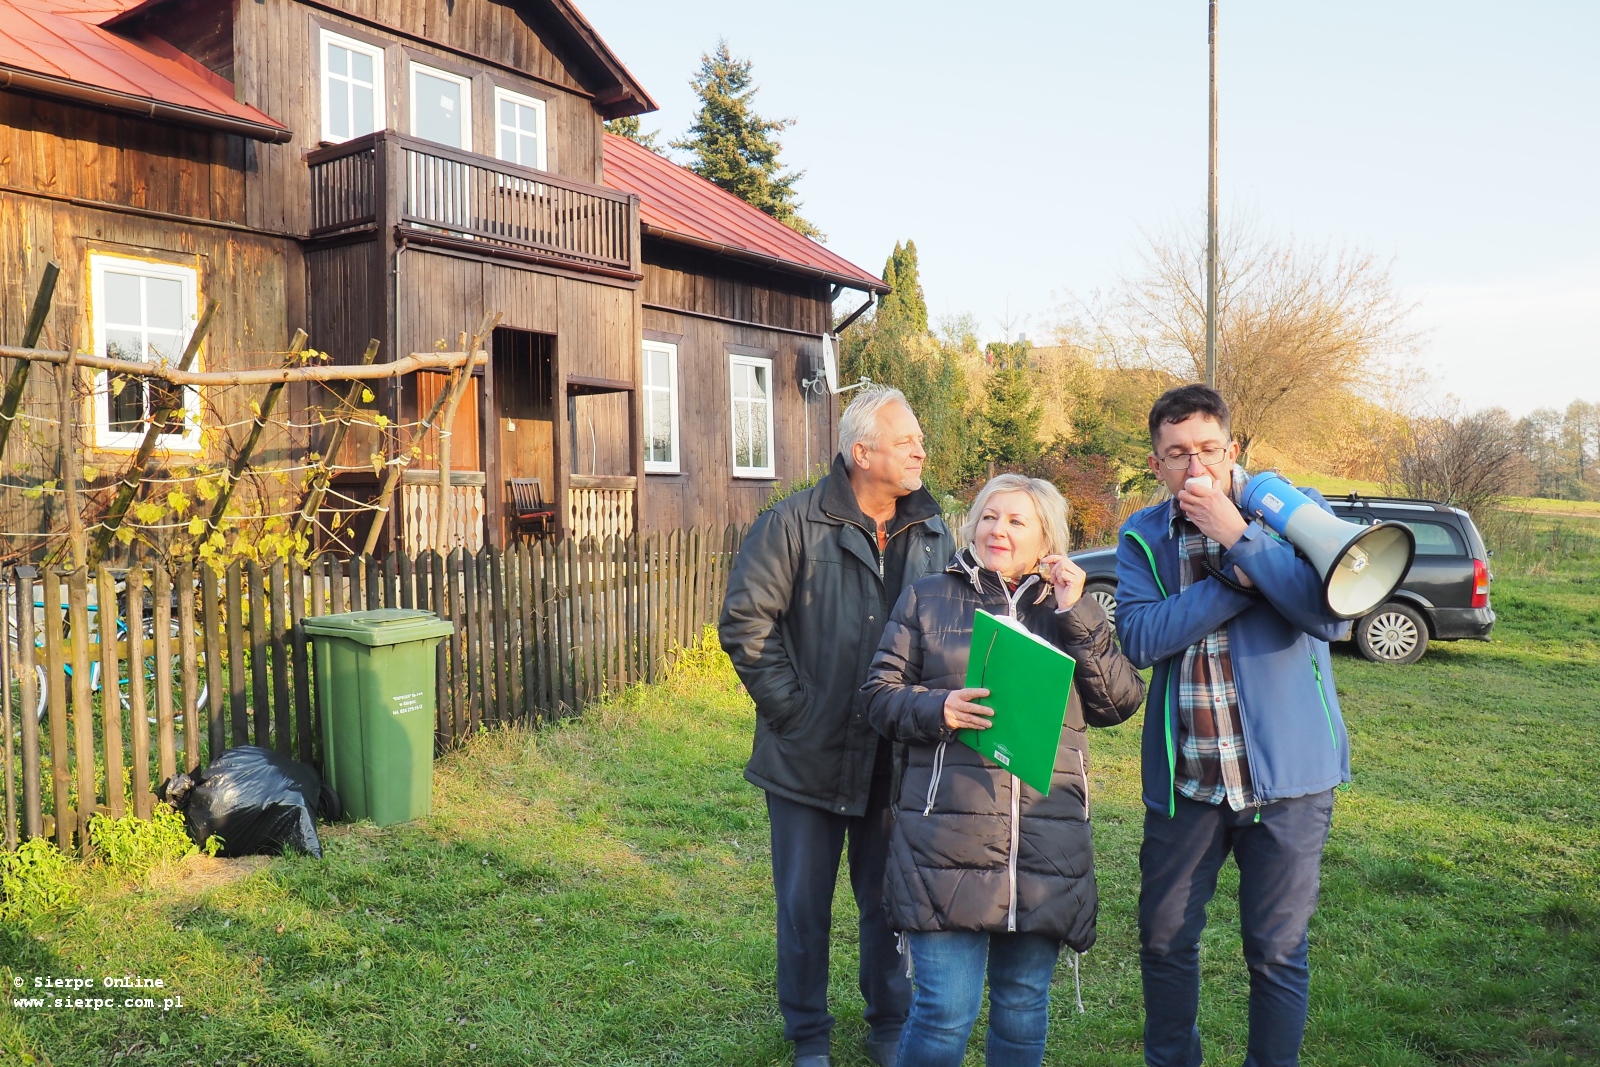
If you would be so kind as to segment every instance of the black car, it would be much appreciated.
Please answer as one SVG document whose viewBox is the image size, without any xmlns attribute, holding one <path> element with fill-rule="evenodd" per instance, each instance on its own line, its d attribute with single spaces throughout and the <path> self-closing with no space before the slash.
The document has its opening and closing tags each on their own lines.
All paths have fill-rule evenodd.
<svg viewBox="0 0 1600 1067">
<path fill-rule="evenodd" d="M 1363 657 L 1376 662 L 1410 664 L 1422 656 L 1430 642 L 1467 639 L 1487 640 L 1496 619 L 1489 600 L 1490 578 L 1488 551 L 1468 512 L 1427 500 L 1351 495 L 1328 501 L 1335 514 L 1343 520 L 1366 525 L 1378 520 L 1400 521 L 1410 527 L 1416 539 L 1416 556 L 1402 583 L 1389 600 L 1355 622 L 1352 637 Z M 1115 546 L 1070 553 L 1087 574 L 1086 595 L 1096 598 L 1115 622 L 1117 588 Z"/>
</svg>

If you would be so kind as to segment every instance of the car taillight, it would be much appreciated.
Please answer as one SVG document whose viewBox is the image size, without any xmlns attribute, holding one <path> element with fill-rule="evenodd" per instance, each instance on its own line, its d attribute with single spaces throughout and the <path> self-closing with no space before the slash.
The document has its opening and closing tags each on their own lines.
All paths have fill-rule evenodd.
<svg viewBox="0 0 1600 1067">
<path fill-rule="evenodd" d="M 1486 562 L 1480 559 L 1474 559 L 1474 582 L 1471 603 L 1471 608 L 1478 609 L 1487 607 L 1489 600 L 1489 574 Z"/>
</svg>

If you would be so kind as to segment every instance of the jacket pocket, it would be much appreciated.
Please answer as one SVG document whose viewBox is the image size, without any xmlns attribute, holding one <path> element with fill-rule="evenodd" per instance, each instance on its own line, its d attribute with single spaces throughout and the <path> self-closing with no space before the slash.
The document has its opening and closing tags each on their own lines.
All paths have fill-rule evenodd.
<svg viewBox="0 0 1600 1067">
<path fill-rule="evenodd" d="M 811 703 L 810 694 L 802 682 L 793 697 L 776 707 L 768 708 L 764 716 L 768 730 L 779 736 L 784 736 L 804 715 Z"/>
</svg>

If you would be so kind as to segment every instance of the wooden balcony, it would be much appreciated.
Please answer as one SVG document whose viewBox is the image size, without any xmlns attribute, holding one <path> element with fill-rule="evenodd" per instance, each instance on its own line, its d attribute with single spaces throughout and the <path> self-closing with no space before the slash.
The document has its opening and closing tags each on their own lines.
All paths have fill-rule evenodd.
<svg viewBox="0 0 1600 1067">
<path fill-rule="evenodd" d="M 307 156 L 311 182 L 311 238 L 333 238 L 392 229 L 403 243 L 446 247 L 478 254 L 525 260 L 583 273 L 637 281 L 637 197 L 400 134 L 387 130 L 315 150 Z"/>
</svg>

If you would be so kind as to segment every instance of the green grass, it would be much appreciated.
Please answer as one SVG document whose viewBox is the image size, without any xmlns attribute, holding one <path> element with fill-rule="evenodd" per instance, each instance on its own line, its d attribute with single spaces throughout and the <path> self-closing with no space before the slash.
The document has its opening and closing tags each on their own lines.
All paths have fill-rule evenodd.
<svg viewBox="0 0 1600 1067">
<path fill-rule="evenodd" d="M 1600 501 L 1583 501 L 1546 498 L 1534 498 L 1514 497 L 1506 499 L 1505 506 L 1514 510 L 1541 513 L 1600 518 Z"/>
<path fill-rule="evenodd" d="M 437 763 L 435 815 L 412 826 L 328 828 L 325 860 L 191 861 L 134 882 L 87 872 L 79 909 L 0 928 L 0 977 L 136 975 L 166 979 L 184 997 L 182 1010 L 0 1010 L 0 1052 L 54 1064 L 787 1064 L 774 998 L 773 914 L 762 796 L 741 779 L 753 712 L 719 655 L 695 656 L 672 685 L 643 690 L 538 734 L 488 733 Z M 1495 641 L 1435 646 L 1417 666 L 1386 669 L 1337 653 L 1337 681 L 1353 741 L 1355 785 L 1339 795 L 1312 939 L 1313 993 L 1304 1062 L 1324 1067 L 1591 1063 L 1600 1053 L 1600 775 L 1600 524 L 1572 525 L 1551 550 L 1549 518 L 1497 553 Z M 1096 839 L 1102 898 L 1099 945 L 1083 960 L 1085 1016 L 1072 1010 L 1070 968 L 1059 967 L 1047 1064 L 1139 1065 L 1142 1016 L 1134 923 L 1140 826 L 1137 721 L 1094 736 Z M 1210 1064 L 1243 1059 L 1247 989 L 1237 930 L 1237 878 L 1227 868 L 1203 944 L 1203 1027 Z M 834 943 L 835 1063 L 865 1065 L 847 889 L 840 887 Z"/>
</svg>

